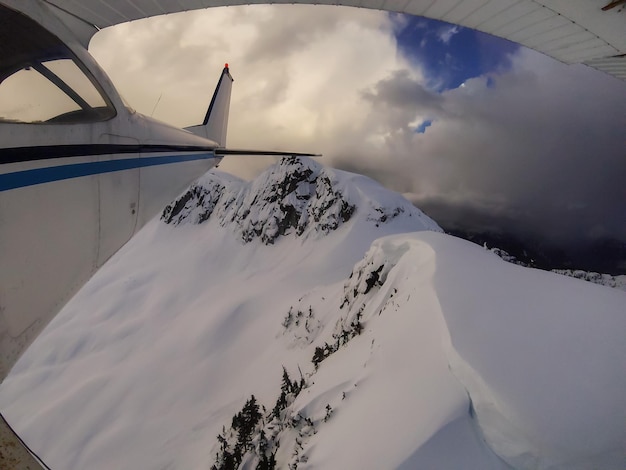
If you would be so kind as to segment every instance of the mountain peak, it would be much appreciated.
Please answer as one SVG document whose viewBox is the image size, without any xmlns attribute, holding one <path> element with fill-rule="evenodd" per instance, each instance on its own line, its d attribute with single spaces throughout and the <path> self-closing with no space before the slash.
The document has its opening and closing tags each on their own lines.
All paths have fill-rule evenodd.
<svg viewBox="0 0 626 470">
<path fill-rule="evenodd" d="M 366 178 L 326 168 L 309 158 L 284 157 L 276 164 L 270 167 L 251 182 L 246 182 L 217 171 L 210 172 L 164 209 L 161 220 L 170 225 L 199 224 L 212 218 L 217 219 L 222 227 L 233 225 L 243 241 L 247 243 L 257 238 L 265 245 L 274 244 L 280 236 L 296 235 L 304 238 L 322 236 L 336 230 L 357 215 L 378 226 L 401 216 L 420 219 L 420 228 L 440 230 L 436 224 L 402 197 L 383 188 Z"/>
</svg>

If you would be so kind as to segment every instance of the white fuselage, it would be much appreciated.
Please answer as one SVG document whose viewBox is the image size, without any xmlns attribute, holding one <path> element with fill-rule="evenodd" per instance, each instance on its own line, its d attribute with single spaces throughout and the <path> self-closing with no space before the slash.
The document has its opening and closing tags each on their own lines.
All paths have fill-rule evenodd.
<svg viewBox="0 0 626 470">
<path fill-rule="evenodd" d="M 21 354 L 48 322 L 95 271 L 168 202 L 196 178 L 219 162 L 214 152 L 217 143 L 134 112 L 125 105 L 106 74 L 62 22 L 49 12 L 45 4 L 27 0 L 19 3 L 20 13 L 56 37 L 67 49 L 103 97 L 107 118 L 81 120 L 81 110 L 44 121 L 26 123 L 0 118 L 0 382 L 4 379 Z"/>
</svg>

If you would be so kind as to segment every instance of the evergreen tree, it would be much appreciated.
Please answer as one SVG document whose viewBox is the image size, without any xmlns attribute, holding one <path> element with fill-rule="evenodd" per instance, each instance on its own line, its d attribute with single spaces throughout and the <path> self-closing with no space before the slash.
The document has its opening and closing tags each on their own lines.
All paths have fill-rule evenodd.
<svg viewBox="0 0 626 470">
<path fill-rule="evenodd" d="M 276 463 L 275 456 L 274 454 L 270 454 L 269 458 L 264 455 L 262 455 L 260 460 L 255 470 L 274 470 L 276 467 Z"/>
<path fill-rule="evenodd" d="M 251 443 L 255 428 L 261 419 L 262 418 L 256 398 L 252 395 L 250 399 L 245 404 L 241 412 L 236 415 L 233 419 L 233 428 L 238 431 L 238 446 L 242 449 L 243 453 L 251 448 Z"/>
<path fill-rule="evenodd" d="M 293 393 L 294 389 L 294 384 L 291 380 L 285 367 L 283 365 L 283 375 L 282 380 L 281 389 L 285 394 L 292 393 Z"/>
<path fill-rule="evenodd" d="M 228 443 L 226 439 L 223 434 L 218 434 L 217 438 L 220 445 L 221 449 L 222 452 L 226 452 L 228 449 Z"/>
<path fill-rule="evenodd" d="M 266 435 L 264 429 L 261 429 L 259 437 L 258 448 L 259 455 L 264 456 L 266 453 L 268 447 L 268 443 Z"/>
<path fill-rule="evenodd" d="M 272 411 L 272 412 L 271 416 L 277 419 L 281 418 L 280 417 L 280 412 L 286 408 L 287 406 L 286 393 L 282 390 L 281 393 Z"/>
<path fill-rule="evenodd" d="M 312 362 L 317 370 L 319 364 L 320 363 L 327 357 L 326 350 L 329 347 L 326 343 L 324 348 L 320 347 L 319 346 L 315 348 L 314 354 L 312 360 Z"/>
<path fill-rule="evenodd" d="M 232 453 L 225 451 L 224 454 L 222 466 L 221 465 L 220 470 L 236 470 L 241 462 L 241 454 L 236 451 Z"/>
</svg>

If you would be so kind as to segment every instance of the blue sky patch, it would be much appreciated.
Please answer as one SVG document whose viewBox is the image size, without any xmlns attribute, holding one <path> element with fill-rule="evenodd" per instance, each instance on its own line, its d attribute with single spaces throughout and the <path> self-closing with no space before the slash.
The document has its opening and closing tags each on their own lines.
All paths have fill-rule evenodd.
<svg viewBox="0 0 626 470">
<path fill-rule="evenodd" d="M 511 63 L 510 56 L 521 47 L 509 41 L 463 27 L 435 20 L 409 15 L 391 14 L 402 19 L 398 23 L 403 26 L 396 31 L 397 46 L 405 56 L 423 67 L 429 87 L 439 92 L 458 87 L 467 80 L 496 71 L 509 69 Z"/>
<path fill-rule="evenodd" d="M 431 126 L 433 121 L 431 120 L 425 120 L 420 124 L 419 124 L 415 130 L 416 133 L 425 133 L 427 127 Z"/>
</svg>

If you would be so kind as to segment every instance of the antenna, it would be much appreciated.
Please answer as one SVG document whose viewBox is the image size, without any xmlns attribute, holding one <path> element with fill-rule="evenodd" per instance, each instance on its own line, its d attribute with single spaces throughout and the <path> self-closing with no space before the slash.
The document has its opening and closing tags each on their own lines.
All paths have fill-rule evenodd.
<svg viewBox="0 0 626 470">
<path fill-rule="evenodd" d="M 153 117 L 155 111 L 162 97 L 163 93 L 161 93 L 151 113 L 150 117 Z"/>
</svg>

